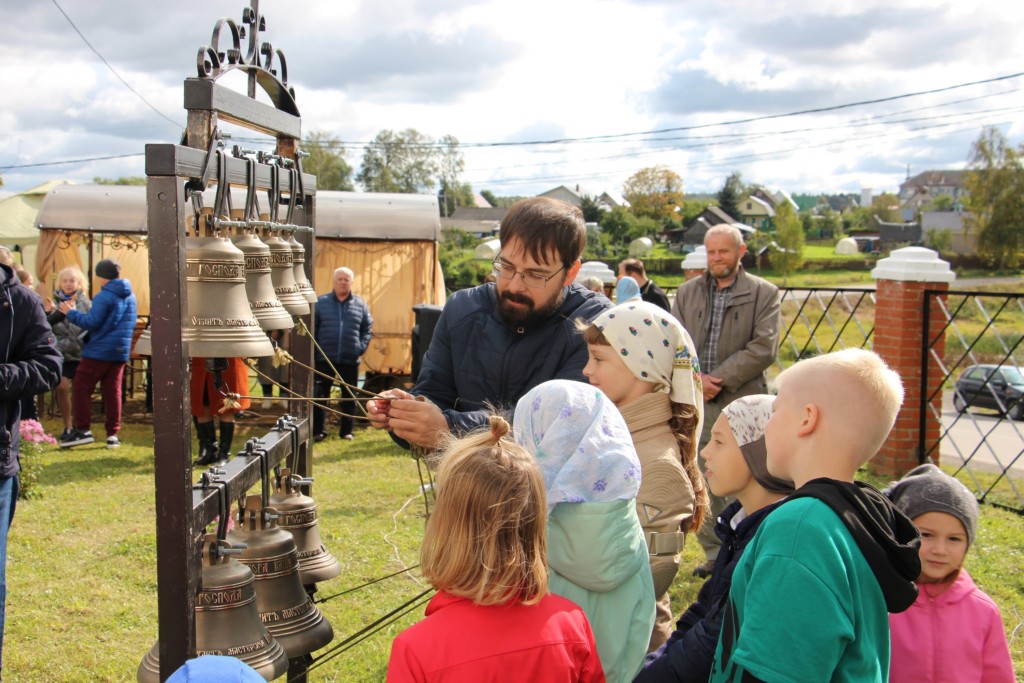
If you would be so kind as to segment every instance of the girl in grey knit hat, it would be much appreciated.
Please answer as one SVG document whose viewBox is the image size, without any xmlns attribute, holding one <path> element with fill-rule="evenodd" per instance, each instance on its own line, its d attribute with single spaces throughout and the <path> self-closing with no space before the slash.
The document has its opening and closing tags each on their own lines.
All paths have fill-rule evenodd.
<svg viewBox="0 0 1024 683">
<path fill-rule="evenodd" d="M 914 469 L 883 492 L 919 529 L 921 536 L 920 556 L 922 572 L 917 582 L 919 594 L 913 605 L 904 612 L 890 615 L 891 646 L 890 683 L 940 681 L 1013 683 L 1015 677 L 999 607 L 974 582 L 962 565 L 967 551 L 976 539 L 979 507 L 975 498 L 964 485 L 931 463 Z"/>
</svg>

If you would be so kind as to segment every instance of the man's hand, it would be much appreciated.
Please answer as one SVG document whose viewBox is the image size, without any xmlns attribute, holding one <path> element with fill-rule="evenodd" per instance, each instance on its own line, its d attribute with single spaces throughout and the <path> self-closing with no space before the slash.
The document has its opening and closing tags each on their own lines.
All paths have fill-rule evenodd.
<svg viewBox="0 0 1024 683">
<path fill-rule="evenodd" d="M 703 389 L 703 395 L 706 402 L 714 399 L 722 390 L 722 379 L 706 374 L 702 374 L 701 378 Z"/>
<path fill-rule="evenodd" d="M 56 307 L 52 299 L 48 297 L 43 298 L 44 311 L 48 314 L 53 312 Z"/>
<path fill-rule="evenodd" d="M 372 426 L 387 429 L 402 439 L 425 448 L 433 449 L 439 446 L 443 437 L 449 431 L 446 419 L 438 407 L 428 401 L 418 400 L 412 394 L 398 389 L 383 391 L 380 398 L 368 402 L 367 410 Z"/>
</svg>

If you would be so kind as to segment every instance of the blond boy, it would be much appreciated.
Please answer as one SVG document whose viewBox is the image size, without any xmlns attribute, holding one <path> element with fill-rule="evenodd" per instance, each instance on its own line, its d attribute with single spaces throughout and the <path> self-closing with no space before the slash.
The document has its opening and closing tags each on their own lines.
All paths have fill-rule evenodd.
<svg viewBox="0 0 1024 683">
<path fill-rule="evenodd" d="M 766 519 L 747 548 L 734 573 L 729 600 L 710 680 L 715 683 L 727 681 L 888 681 L 889 664 L 888 612 L 904 611 L 917 598 L 914 580 L 920 572 L 918 533 L 911 522 L 873 487 L 852 481 L 858 469 L 878 451 L 892 427 L 904 397 L 900 378 L 874 353 L 856 348 L 803 360 L 780 375 L 772 416 L 765 429 L 768 471 L 774 476 L 793 481 L 798 490 Z"/>
</svg>

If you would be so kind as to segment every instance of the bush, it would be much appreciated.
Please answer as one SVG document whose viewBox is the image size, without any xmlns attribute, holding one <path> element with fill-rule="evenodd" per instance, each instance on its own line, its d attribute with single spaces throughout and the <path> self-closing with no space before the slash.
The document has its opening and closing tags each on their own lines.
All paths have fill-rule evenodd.
<svg viewBox="0 0 1024 683">
<path fill-rule="evenodd" d="M 56 444 L 56 439 L 49 435 L 38 421 L 30 419 L 20 421 L 20 456 L 21 470 L 19 474 L 19 499 L 29 499 L 42 497 L 37 487 L 40 472 L 42 468 L 39 457 L 44 449 L 44 444 Z"/>
</svg>

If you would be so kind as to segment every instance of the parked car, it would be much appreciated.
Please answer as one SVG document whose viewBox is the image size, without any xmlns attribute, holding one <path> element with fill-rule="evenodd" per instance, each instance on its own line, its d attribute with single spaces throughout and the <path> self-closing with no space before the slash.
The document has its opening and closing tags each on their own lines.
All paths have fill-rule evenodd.
<svg viewBox="0 0 1024 683">
<path fill-rule="evenodd" d="M 970 366 L 964 371 L 956 382 L 953 400 L 953 404 L 958 413 L 964 413 L 968 407 L 976 407 L 994 409 L 1012 419 L 1024 421 L 1024 374 L 1019 367 L 986 364 Z"/>
</svg>

